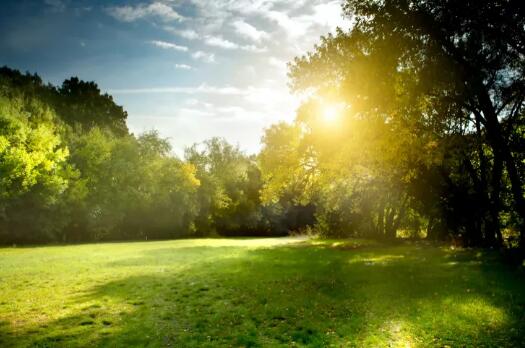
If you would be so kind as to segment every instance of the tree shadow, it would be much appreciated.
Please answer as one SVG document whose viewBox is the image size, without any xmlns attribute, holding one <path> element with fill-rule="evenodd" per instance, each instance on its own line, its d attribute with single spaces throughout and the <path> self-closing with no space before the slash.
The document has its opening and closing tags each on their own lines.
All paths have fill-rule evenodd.
<svg viewBox="0 0 525 348">
<path fill-rule="evenodd" d="M 28 331 L 7 337 L 7 344 L 20 341 L 32 346 L 129 346 L 152 347 L 250 346 L 402 346 L 410 345 L 435 346 L 523 346 L 524 328 L 525 281 L 491 255 L 466 250 L 454 251 L 424 246 L 371 247 L 355 249 L 333 248 L 296 245 L 257 249 L 197 247 L 187 250 L 199 260 L 177 270 L 130 276 L 98 285 L 72 299 L 71 304 L 80 308 L 76 312 Z M 111 267 L 132 267 L 136 265 L 166 266 L 173 262 L 185 261 L 168 249 L 146 252 L 118 263 L 110 263 Z"/>
</svg>

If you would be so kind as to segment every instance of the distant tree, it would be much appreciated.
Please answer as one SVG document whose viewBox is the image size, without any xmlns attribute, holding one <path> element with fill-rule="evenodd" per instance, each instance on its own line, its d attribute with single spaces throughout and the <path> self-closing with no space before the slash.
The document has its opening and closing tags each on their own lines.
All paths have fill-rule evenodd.
<svg viewBox="0 0 525 348">
<path fill-rule="evenodd" d="M 128 134 L 127 124 L 126 126 L 127 112 L 120 106 L 115 104 L 112 97 L 107 94 L 102 94 L 97 85 L 93 82 L 87 82 L 79 80 L 76 76 L 64 81 L 61 87 L 57 89 L 58 95 L 56 106 L 58 112 L 66 123 L 71 125 L 80 124 L 86 131 L 96 126 L 108 128 L 116 135 L 120 136 Z"/>
<path fill-rule="evenodd" d="M 127 113 L 121 106 L 115 104 L 112 97 L 107 94 L 102 94 L 96 83 L 83 81 L 75 77 L 65 80 L 59 88 L 49 84 L 45 84 L 37 74 L 22 73 L 4 66 L 0 68 L 0 79 L 7 90 L 16 91 L 30 97 L 40 100 L 54 110 L 60 119 L 73 128 L 81 128 L 77 131 L 88 131 L 94 127 L 106 128 L 119 137 L 129 133 L 126 125 Z"/>
<path fill-rule="evenodd" d="M 193 222 L 196 212 L 195 192 L 200 183 L 195 179 L 193 166 L 186 164 L 170 155 L 170 147 L 166 140 L 159 137 L 156 132 L 147 133 L 137 138 L 130 136 L 116 138 L 96 127 L 82 136 L 73 144 L 71 162 L 81 171 L 81 180 L 85 181 L 88 192 L 86 199 L 78 206 L 77 217 L 82 222 L 77 225 L 77 230 L 71 229 L 72 236 L 87 240 L 148 238 L 152 239 L 173 238 L 190 235 L 193 231 Z"/>
<path fill-rule="evenodd" d="M 227 143 L 224 139 L 213 138 L 201 144 L 196 144 L 186 150 L 185 159 L 196 168 L 196 176 L 201 184 L 197 193 L 199 204 L 199 213 L 195 222 L 198 235 L 216 234 L 225 235 L 256 235 L 276 233 L 283 233 L 273 230 L 267 214 L 271 213 L 261 208 L 259 193 L 262 187 L 262 182 L 260 173 L 254 158 L 246 155 L 237 147 Z"/>
</svg>

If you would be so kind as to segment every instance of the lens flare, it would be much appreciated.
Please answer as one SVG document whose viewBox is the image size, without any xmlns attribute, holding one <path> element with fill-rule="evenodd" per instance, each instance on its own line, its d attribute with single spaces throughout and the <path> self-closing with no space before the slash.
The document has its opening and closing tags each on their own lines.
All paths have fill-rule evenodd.
<svg viewBox="0 0 525 348">
<path fill-rule="evenodd" d="M 334 122 L 339 119 L 341 115 L 342 109 L 341 105 L 335 104 L 331 105 L 327 105 L 323 107 L 322 112 L 322 117 L 324 121 L 329 122 Z"/>
</svg>

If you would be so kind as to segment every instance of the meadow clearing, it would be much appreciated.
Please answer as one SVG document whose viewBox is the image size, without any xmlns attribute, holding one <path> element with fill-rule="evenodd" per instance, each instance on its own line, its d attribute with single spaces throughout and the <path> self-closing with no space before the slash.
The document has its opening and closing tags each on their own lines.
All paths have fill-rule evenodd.
<svg viewBox="0 0 525 348">
<path fill-rule="evenodd" d="M 260 239 L 209 239 L 11 248 L 0 248 L 0 347 L 69 347 L 86 346 L 188 347 L 217 346 L 231 347 L 286 346 L 364 346 L 425 347 L 430 346 L 515 347 L 524 345 L 525 315 L 525 280 L 522 274 L 500 263 L 495 253 L 476 250 L 461 250 L 418 243 L 401 243 L 391 246 L 360 240 L 320 241 L 289 237 Z"/>
</svg>

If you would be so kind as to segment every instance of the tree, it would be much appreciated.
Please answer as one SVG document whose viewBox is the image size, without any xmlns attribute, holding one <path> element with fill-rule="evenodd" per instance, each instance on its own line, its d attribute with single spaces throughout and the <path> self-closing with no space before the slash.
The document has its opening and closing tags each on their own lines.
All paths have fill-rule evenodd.
<svg viewBox="0 0 525 348">
<path fill-rule="evenodd" d="M 0 68 L 0 243 L 19 243 L 59 241 L 63 242 L 147 238 L 173 238 L 190 235 L 195 231 L 194 222 L 197 211 L 195 195 L 199 182 L 195 177 L 195 168 L 172 155 L 169 143 L 155 132 L 148 132 L 137 137 L 128 134 L 125 125 L 126 113 L 106 95 L 102 95 L 94 83 L 87 83 L 74 78 L 65 81 L 61 89 L 44 84 L 37 75 L 23 74 L 7 68 Z M 62 113 L 56 114 L 55 107 Z"/>
<path fill-rule="evenodd" d="M 484 233 L 488 241 L 498 240 L 498 215 L 502 208 L 500 187 L 504 184 L 504 175 L 508 176 L 523 245 L 525 236 L 525 207 L 522 189 L 523 177 L 510 141 L 516 130 L 516 120 L 521 113 L 524 94 L 524 48 L 525 38 L 523 4 L 518 1 L 473 2 L 456 0 L 415 2 L 406 0 L 366 1 L 348 0 L 343 7 L 345 14 L 353 19 L 354 25 L 349 32 L 338 31 L 335 36 L 326 36 L 312 53 L 295 60 L 291 67 L 292 86 L 296 91 L 313 90 L 317 96 L 332 94 L 350 106 L 359 118 L 380 119 L 399 130 L 415 132 L 421 137 L 427 136 L 430 143 L 437 140 L 439 149 L 454 135 L 471 138 L 467 143 L 478 145 L 477 151 L 464 151 L 458 155 L 463 157 L 462 163 L 473 170 L 470 180 L 479 182 L 475 187 L 484 198 L 488 212 L 481 214 L 486 229 L 477 233 Z"/>
<path fill-rule="evenodd" d="M 107 94 L 102 94 L 96 83 L 83 81 L 75 77 L 65 80 L 59 88 L 49 84 L 45 84 L 37 74 L 23 74 L 18 71 L 4 66 L 0 68 L 0 79 L 6 91 L 15 91 L 33 99 L 39 100 L 55 111 L 59 118 L 74 129 L 73 132 L 89 131 L 93 127 L 106 128 L 118 136 L 128 135 L 128 130 L 126 125 L 127 113 L 121 106 L 115 104 L 112 97 Z"/>
<path fill-rule="evenodd" d="M 57 89 L 58 96 L 56 97 L 55 108 L 65 122 L 73 126 L 78 123 L 84 130 L 88 130 L 96 126 L 109 129 L 116 135 L 121 136 L 128 134 L 127 124 L 126 126 L 127 113 L 122 107 L 115 104 L 112 97 L 107 94 L 101 94 L 100 90 L 95 82 L 87 82 L 79 80 L 76 76 L 64 81 L 61 87 Z"/>
<path fill-rule="evenodd" d="M 172 238 L 190 235 L 194 230 L 193 223 L 197 210 L 194 196 L 200 183 L 195 177 L 194 167 L 170 156 L 171 147 L 165 139 L 160 138 L 156 132 L 145 133 L 137 138 L 132 136 L 116 137 L 109 133 L 98 128 L 94 128 L 82 136 L 73 144 L 71 162 L 81 171 L 81 180 L 85 181 L 88 192 L 86 199 L 77 208 L 76 220 L 77 230 L 71 229 L 72 237 L 89 240 L 149 238 L 154 239 Z"/>
<path fill-rule="evenodd" d="M 70 183 L 78 174 L 67 162 L 69 152 L 59 136 L 59 128 L 55 125 L 56 116 L 53 111 L 39 101 L 4 89 L 6 85 L 0 85 L 0 240 L 7 242 L 40 242 L 56 237 L 67 222 L 67 218 L 58 213 L 68 200 L 68 196 L 74 186 Z"/>
<path fill-rule="evenodd" d="M 188 163 L 196 167 L 196 176 L 201 184 L 197 193 L 199 204 L 199 214 L 195 222 L 198 235 L 220 234 L 225 235 L 256 235 L 275 233 L 267 216 L 271 212 L 261 207 L 259 193 L 262 187 L 262 181 L 260 173 L 254 158 L 246 155 L 238 148 L 227 143 L 224 139 L 213 138 L 201 144 L 196 144 L 186 150 L 185 156 Z"/>
</svg>

